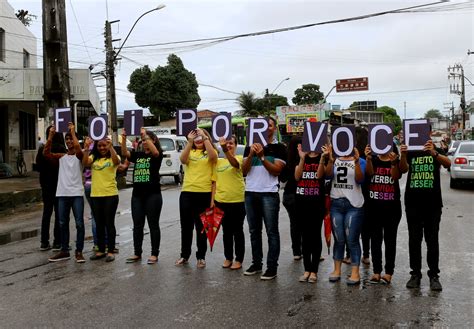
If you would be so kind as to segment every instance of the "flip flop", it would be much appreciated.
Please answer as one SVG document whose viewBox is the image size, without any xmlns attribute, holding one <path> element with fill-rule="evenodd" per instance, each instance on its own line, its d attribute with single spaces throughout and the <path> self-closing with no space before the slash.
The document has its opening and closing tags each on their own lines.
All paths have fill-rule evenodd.
<svg viewBox="0 0 474 329">
<path fill-rule="evenodd" d="M 132 257 L 128 257 L 126 260 L 126 263 L 133 263 L 137 262 L 141 260 L 141 257 L 135 256 L 130 256 Z"/>
<path fill-rule="evenodd" d="M 391 279 L 386 278 L 388 277 L 383 276 L 380 280 L 382 284 L 389 285 L 391 283 Z"/>
<path fill-rule="evenodd" d="M 158 262 L 158 258 L 157 257 L 155 258 L 148 258 L 147 260 L 147 264 L 156 264 Z"/>
<path fill-rule="evenodd" d="M 381 278 L 380 277 L 376 277 L 374 274 L 368 281 L 368 283 L 373 284 L 379 284 L 381 282 Z"/>
<path fill-rule="evenodd" d="M 346 282 L 347 285 L 352 286 L 358 285 L 360 284 L 360 280 L 361 279 L 357 280 L 348 279 Z"/>
</svg>

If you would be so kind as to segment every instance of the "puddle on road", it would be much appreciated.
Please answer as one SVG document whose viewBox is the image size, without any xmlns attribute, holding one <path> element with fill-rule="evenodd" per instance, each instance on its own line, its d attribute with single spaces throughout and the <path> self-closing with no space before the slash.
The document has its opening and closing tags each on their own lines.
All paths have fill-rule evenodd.
<svg viewBox="0 0 474 329">
<path fill-rule="evenodd" d="M 310 294 L 304 294 L 303 296 L 294 303 L 294 305 L 290 306 L 287 311 L 287 316 L 292 317 L 297 315 L 300 311 L 306 302 L 310 301 L 314 296 Z"/>
</svg>

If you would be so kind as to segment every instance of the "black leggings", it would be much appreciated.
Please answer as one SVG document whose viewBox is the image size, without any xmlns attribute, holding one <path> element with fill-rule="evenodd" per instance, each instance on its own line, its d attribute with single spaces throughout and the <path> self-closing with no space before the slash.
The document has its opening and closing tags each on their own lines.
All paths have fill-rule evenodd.
<svg viewBox="0 0 474 329">
<path fill-rule="evenodd" d="M 393 275 L 395 266 L 397 233 L 402 213 L 401 212 L 401 206 L 400 204 L 396 206 L 384 209 L 367 205 L 366 220 L 369 224 L 371 228 L 371 245 L 373 269 L 375 274 L 381 274 L 382 270 L 382 241 L 385 246 L 385 273 L 389 275 Z"/>
<path fill-rule="evenodd" d="M 97 235 L 99 252 L 105 252 L 105 233 L 107 230 L 107 246 L 109 254 L 114 252 L 115 246 L 116 237 L 115 220 L 115 215 L 118 205 L 119 199 L 119 195 L 114 196 L 100 197 L 91 197 L 92 205 L 93 212 L 96 223 L 97 229 Z"/>
<path fill-rule="evenodd" d="M 196 236 L 197 250 L 196 255 L 197 259 L 204 259 L 207 251 L 207 237 L 205 232 L 202 232 L 203 226 L 199 215 L 206 210 L 210 205 L 211 197 L 211 192 L 181 192 L 179 201 L 180 209 L 181 235 L 181 257 L 188 260 L 191 254 L 191 249 L 194 226 L 196 230 Z"/>
<path fill-rule="evenodd" d="M 245 250 L 245 241 L 243 227 L 246 214 L 245 209 L 245 202 L 233 203 L 221 203 L 216 201 L 215 204 L 218 208 L 224 211 L 224 216 L 222 220 L 223 235 L 224 251 L 224 255 L 226 259 L 231 261 L 234 260 L 234 242 L 235 244 L 235 261 L 242 263 L 244 258 Z"/>
<path fill-rule="evenodd" d="M 132 196 L 132 204 L 131 204 L 133 224 L 133 235 L 135 256 L 141 256 L 142 252 L 142 246 L 143 242 L 145 218 L 147 219 L 150 231 L 151 247 L 151 256 L 158 256 L 160 247 L 161 233 L 159 223 L 162 206 L 163 202 L 162 198 L 161 191 L 156 192 L 151 194 L 140 196 Z"/>
<path fill-rule="evenodd" d="M 302 226 L 302 250 L 304 267 L 305 271 L 310 272 L 318 273 L 319 266 L 322 249 L 322 235 L 321 230 L 325 212 L 323 203 L 317 204 L 313 201 L 300 200 L 297 196 L 296 201 L 297 214 Z"/>
<path fill-rule="evenodd" d="M 42 187 L 43 210 L 41 228 L 41 244 L 45 245 L 49 245 L 50 231 L 50 226 L 51 218 L 54 208 L 54 225 L 53 246 L 60 246 L 61 242 L 60 231 L 59 217 L 58 204 L 58 200 L 55 195 L 56 195 L 56 186 L 52 187 Z"/>
</svg>

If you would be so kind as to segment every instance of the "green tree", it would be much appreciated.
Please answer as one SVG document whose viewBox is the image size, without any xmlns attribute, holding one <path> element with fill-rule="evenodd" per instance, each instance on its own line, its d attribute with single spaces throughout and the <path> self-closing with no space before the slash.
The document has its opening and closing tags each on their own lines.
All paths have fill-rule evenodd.
<svg viewBox="0 0 474 329">
<path fill-rule="evenodd" d="M 288 99 L 285 97 L 281 95 L 275 94 L 265 94 L 264 98 L 257 99 L 256 104 L 257 111 L 259 115 L 264 115 L 262 116 L 270 115 L 274 115 L 276 112 L 276 107 L 279 106 L 288 106 Z"/>
<path fill-rule="evenodd" d="M 149 108 L 152 114 L 159 116 L 161 120 L 165 120 L 174 117 L 175 113 L 178 108 L 196 108 L 201 100 L 198 93 L 198 84 L 194 73 L 187 70 L 178 56 L 172 54 L 168 56 L 168 62 L 166 66 L 159 66 L 153 71 L 147 66 L 135 70 L 130 77 L 130 82 L 126 89 L 135 94 L 135 101 L 139 106 Z"/>
<path fill-rule="evenodd" d="M 444 118 L 443 114 L 438 110 L 436 109 L 430 109 L 424 114 L 424 118 L 428 119 L 431 118 L 436 118 L 440 119 Z"/>
<path fill-rule="evenodd" d="M 257 99 L 255 96 L 255 94 L 249 91 L 250 92 L 243 92 L 237 97 L 237 101 L 239 105 L 242 109 L 245 116 L 257 116 L 258 114 L 256 103 Z"/>
<path fill-rule="evenodd" d="M 402 124 L 401 119 L 397 113 L 397 111 L 393 108 L 387 106 L 377 107 L 377 111 L 383 112 L 384 114 L 384 123 L 390 123 L 394 124 L 394 134 L 398 134 L 402 127 Z"/>
<path fill-rule="evenodd" d="M 292 102 L 297 105 L 317 104 L 324 99 L 324 94 L 320 90 L 320 86 L 315 84 L 305 84 L 300 88 L 296 89 L 294 93 L 296 96 L 292 98 Z"/>
</svg>

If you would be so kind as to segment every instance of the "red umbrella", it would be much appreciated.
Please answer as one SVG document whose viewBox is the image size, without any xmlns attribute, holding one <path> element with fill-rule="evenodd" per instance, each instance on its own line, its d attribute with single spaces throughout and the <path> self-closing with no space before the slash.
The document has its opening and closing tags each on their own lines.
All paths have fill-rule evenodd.
<svg viewBox="0 0 474 329">
<path fill-rule="evenodd" d="M 220 209 L 216 207 L 212 208 L 207 208 L 206 211 L 200 214 L 200 218 L 203 224 L 203 229 L 201 233 L 205 231 L 209 241 L 211 252 L 221 225 L 224 212 Z"/>
<path fill-rule="evenodd" d="M 332 231 L 331 226 L 330 205 L 331 201 L 329 195 L 325 195 L 325 207 L 324 228 L 324 233 L 327 246 L 328 250 L 328 254 L 330 254 L 331 238 L 331 233 Z"/>
</svg>

